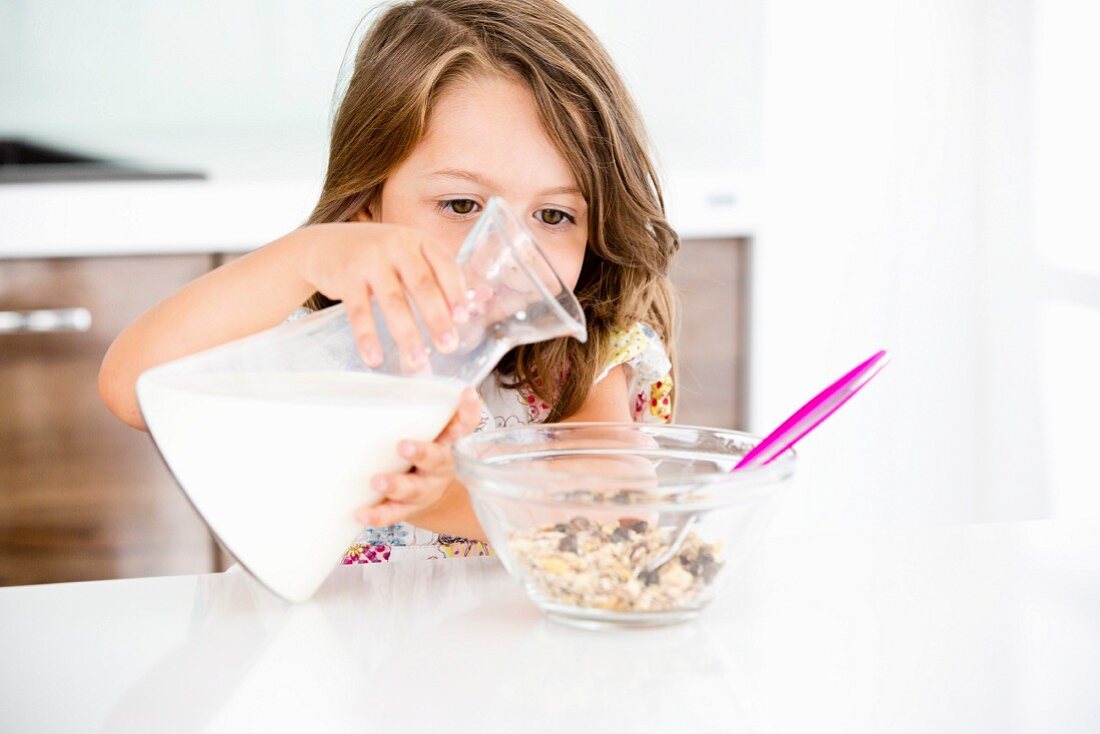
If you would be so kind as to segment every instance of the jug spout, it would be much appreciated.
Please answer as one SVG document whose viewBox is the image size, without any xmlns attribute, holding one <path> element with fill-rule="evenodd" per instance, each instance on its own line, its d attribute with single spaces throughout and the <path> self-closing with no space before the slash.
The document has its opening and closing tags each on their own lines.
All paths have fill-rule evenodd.
<svg viewBox="0 0 1100 734">
<path fill-rule="evenodd" d="M 583 342 L 587 337 L 585 315 L 573 292 L 561 279 L 528 230 L 500 197 L 492 197 L 457 257 L 466 279 L 471 320 L 459 328 L 460 348 L 451 355 L 435 354 L 430 356 L 429 365 L 435 375 L 451 376 L 475 385 L 485 379 L 503 356 L 514 347 L 562 337 L 571 337 Z"/>
</svg>

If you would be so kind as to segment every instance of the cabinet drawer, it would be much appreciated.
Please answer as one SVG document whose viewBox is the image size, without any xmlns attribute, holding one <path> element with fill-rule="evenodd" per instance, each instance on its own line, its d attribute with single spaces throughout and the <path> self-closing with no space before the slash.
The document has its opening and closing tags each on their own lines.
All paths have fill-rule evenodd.
<svg viewBox="0 0 1100 734">
<path fill-rule="evenodd" d="M 745 348 L 747 337 L 748 278 L 748 239 L 685 240 L 674 262 L 671 277 L 680 301 L 680 330 L 678 344 L 678 406 L 675 418 L 678 423 L 741 429 L 745 424 L 746 383 Z"/>
<path fill-rule="evenodd" d="M 0 310 L 21 312 L 71 308 L 86 309 L 91 318 L 86 330 L 54 333 L 0 333 L 0 585 L 23 584 L 210 571 L 214 566 L 214 548 L 205 528 L 178 489 L 147 435 L 118 422 L 99 401 L 97 386 L 98 366 L 110 342 L 127 324 L 166 295 L 210 269 L 210 255 L 0 261 Z"/>
</svg>

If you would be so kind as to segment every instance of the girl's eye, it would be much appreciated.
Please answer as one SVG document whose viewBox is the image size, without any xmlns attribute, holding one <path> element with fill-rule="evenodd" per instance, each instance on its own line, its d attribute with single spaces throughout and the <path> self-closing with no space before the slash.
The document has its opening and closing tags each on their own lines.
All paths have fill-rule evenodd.
<svg viewBox="0 0 1100 734">
<path fill-rule="evenodd" d="M 557 209 L 547 208 L 536 211 L 536 218 L 550 226 L 558 226 L 567 221 L 571 223 L 575 223 L 575 219 L 572 215 Z"/>
<path fill-rule="evenodd" d="M 455 215 L 464 216 L 473 213 L 478 206 L 476 200 L 459 198 L 459 199 L 444 200 L 439 202 L 438 208 L 443 211 L 450 211 L 448 212 Z"/>
</svg>

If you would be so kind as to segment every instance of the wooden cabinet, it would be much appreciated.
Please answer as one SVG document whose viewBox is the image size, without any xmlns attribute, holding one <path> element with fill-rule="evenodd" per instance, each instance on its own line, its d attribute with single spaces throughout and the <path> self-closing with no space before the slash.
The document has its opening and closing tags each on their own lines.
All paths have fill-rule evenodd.
<svg viewBox="0 0 1100 734">
<path fill-rule="evenodd" d="M 83 332 L 33 333 L 0 333 L 0 585 L 207 572 L 215 568 L 215 548 L 204 526 L 180 492 L 147 435 L 119 423 L 100 402 L 97 387 L 98 368 L 106 348 L 124 326 L 173 290 L 211 269 L 211 255 L 174 256 L 0 261 L 0 311 L 23 311 L 80 307 L 91 313 L 90 328 Z"/>
<path fill-rule="evenodd" d="M 678 405 L 675 421 L 682 424 L 742 429 L 746 426 L 746 353 L 748 313 L 748 273 L 749 239 L 685 240 L 675 261 L 671 276 L 680 300 L 680 333 L 678 345 Z"/>
</svg>

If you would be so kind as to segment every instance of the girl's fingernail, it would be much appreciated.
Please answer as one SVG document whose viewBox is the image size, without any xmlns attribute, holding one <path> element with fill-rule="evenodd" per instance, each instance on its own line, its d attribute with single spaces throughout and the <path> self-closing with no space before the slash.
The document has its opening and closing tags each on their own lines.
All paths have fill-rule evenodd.
<svg viewBox="0 0 1100 734">
<path fill-rule="evenodd" d="M 458 339 L 456 334 L 452 331 L 445 334 L 439 339 L 440 350 L 446 353 L 454 352 L 458 345 Z"/>
<path fill-rule="evenodd" d="M 388 485 L 388 482 L 386 478 L 382 476 L 376 476 L 371 482 L 372 489 L 380 493 L 384 493 Z"/>
<path fill-rule="evenodd" d="M 411 368 L 418 369 L 424 365 L 426 361 L 426 352 L 422 347 L 418 347 L 409 351 L 407 355 L 407 361 Z"/>
<path fill-rule="evenodd" d="M 414 459 L 416 452 L 416 447 L 412 442 L 406 441 L 399 442 L 398 451 L 403 458 L 410 459 Z"/>
<path fill-rule="evenodd" d="M 383 361 L 383 356 L 381 350 L 376 347 L 370 347 L 367 351 L 367 365 L 373 367 L 377 367 L 381 365 Z"/>
<path fill-rule="evenodd" d="M 464 324 L 468 322 L 469 318 L 469 312 L 463 305 L 456 305 L 452 311 L 452 319 L 457 324 Z"/>
</svg>

